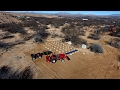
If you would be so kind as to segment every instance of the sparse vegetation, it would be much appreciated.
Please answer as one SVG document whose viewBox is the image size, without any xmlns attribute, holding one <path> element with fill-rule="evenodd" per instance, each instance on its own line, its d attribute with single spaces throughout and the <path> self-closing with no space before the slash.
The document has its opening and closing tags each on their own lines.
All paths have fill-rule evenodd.
<svg viewBox="0 0 120 90">
<path fill-rule="evenodd" d="M 27 33 L 23 28 L 21 24 L 11 23 L 1 29 L 4 31 L 7 31 L 11 33 L 17 33 L 26 34 Z"/>
<path fill-rule="evenodd" d="M 107 43 L 112 46 L 116 48 L 120 49 L 120 39 L 119 38 L 115 38 L 113 39 L 112 39 L 108 42 Z"/>
<path fill-rule="evenodd" d="M 33 78 L 33 74 L 30 68 L 31 67 L 27 67 L 22 71 L 21 72 L 12 70 L 12 68 L 7 66 L 2 66 L 0 69 L 0 79 L 32 79 Z"/>
<path fill-rule="evenodd" d="M 89 47 L 90 51 L 97 53 L 103 53 L 103 49 L 101 45 L 99 44 L 93 44 Z"/>
<path fill-rule="evenodd" d="M 62 28 L 61 32 L 65 34 L 64 40 L 62 41 L 71 41 L 73 44 L 75 46 L 81 44 L 79 45 L 83 44 L 87 44 L 87 41 L 81 38 L 79 38 L 80 35 L 84 36 L 85 35 L 85 31 L 81 30 L 78 28 L 76 28 L 74 24 L 69 25 L 71 26 L 67 26 L 63 28 Z"/>
<path fill-rule="evenodd" d="M 100 34 L 91 34 L 86 38 L 94 39 L 95 40 L 99 40 L 101 38 Z"/>
<path fill-rule="evenodd" d="M 0 49 L 8 50 L 9 49 L 16 45 L 20 44 L 24 44 L 25 42 L 21 40 L 16 40 L 18 41 L 8 43 L 0 42 Z"/>
<path fill-rule="evenodd" d="M 35 35 L 34 38 L 35 42 L 42 43 L 43 41 L 41 37 L 37 35 Z"/>
<path fill-rule="evenodd" d="M 116 32 L 114 32 L 110 33 L 111 36 L 120 37 L 120 27 L 116 29 Z"/>
<path fill-rule="evenodd" d="M 4 39 L 13 38 L 15 36 L 11 35 L 8 35 L 10 36 L 3 36 L 2 39 Z"/>
</svg>

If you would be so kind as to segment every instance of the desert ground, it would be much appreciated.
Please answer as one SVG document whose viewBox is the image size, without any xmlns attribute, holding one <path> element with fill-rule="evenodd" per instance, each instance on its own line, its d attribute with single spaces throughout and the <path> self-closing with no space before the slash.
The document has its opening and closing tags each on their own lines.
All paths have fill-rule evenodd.
<svg viewBox="0 0 120 90">
<path fill-rule="evenodd" d="M 53 38 L 50 36 L 46 39 L 44 43 L 34 43 L 34 39 L 33 38 L 29 40 L 25 41 L 25 43 L 16 45 L 10 49 L 8 50 L 4 50 L 0 49 L 0 67 L 7 65 L 11 66 L 14 70 L 23 70 L 26 66 L 30 66 L 32 71 L 33 71 L 34 75 L 33 79 L 119 79 L 120 77 L 120 69 L 117 68 L 119 64 L 118 60 L 117 62 L 118 56 L 119 54 L 120 56 L 120 49 L 115 48 L 105 43 L 108 41 L 112 38 L 116 38 L 115 37 L 107 35 L 103 35 L 100 40 L 96 40 L 88 39 L 87 37 L 91 32 L 89 31 L 93 28 L 87 28 L 86 30 L 86 34 L 85 36 L 81 36 L 81 38 L 85 39 L 89 43 L 98 43 L 102 45 L 104 52 L 103 54 L 97 54 L 93 52 L 86 48 L 87 49 L 82 49 L 81 46 L 77 47 L 73 47 L 73 46 L 68 44 L 61 41 L 63 39 L 58 37 Z M 31 55 L 32 53 L 36 53 L 45 51 L 46 50 L 50 50 L 56 53 L 64 53 L 74 49 L 76 49 L 80 52 L 73 53 L 72 55 L 68 55 L 70 58 L 70 60 L 65 60 L 65 62 L 57 61 L 56 63 L 46 62 L 46 59 L 44 54 L 42 58 L 38 58 L 34 60 L 32 60 Z M 0 39 L 1 42 L 14 42 L 17 40 L 21 40 L 23 39 L 18 32 L 10 35 L 14 35 L 14 38 L 4 39 Z M 53 29 L 58 34 L 64 35 L 65 34 L 61 33 L 61 28 L 65 26 L 63 26 L 56 28 L 54 27 L 49 24 L 49 25 L 46 26 L 50 28 L 45 30 L 50 33 L 51 33 Z M 34 35 L 32 34 L 36 33 L 29 28 L 25 28 L 25 29 L 29 34 L 30 35 Z M 0 29 L 0 34 L 3 35 L 5 33 L 7 33 L 1 30 Z M 65 48 L 64 49 L 64 50 L 61 49 Z"/>
</svg>

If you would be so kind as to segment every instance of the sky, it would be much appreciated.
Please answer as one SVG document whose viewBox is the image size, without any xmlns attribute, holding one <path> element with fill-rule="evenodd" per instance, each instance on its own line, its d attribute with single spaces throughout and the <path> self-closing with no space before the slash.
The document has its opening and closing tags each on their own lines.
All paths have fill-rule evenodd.
<svg viewBox="0 0 120 90">
<path fill-rule="evenodd" d="M 65 12 L 73 14 L 78 14 L 76 13 L 84 14 L 88 14 L 101 15 L 105 15 L 116 14 L 120 14 L 120 11 L 11 11 L 12 12 L 29 12 L 42 13 L 52 13 L 52 14 L 61 12 Z M 10 12 L 10 11 L 9 11 L 9 12 Z"/>
</svg>

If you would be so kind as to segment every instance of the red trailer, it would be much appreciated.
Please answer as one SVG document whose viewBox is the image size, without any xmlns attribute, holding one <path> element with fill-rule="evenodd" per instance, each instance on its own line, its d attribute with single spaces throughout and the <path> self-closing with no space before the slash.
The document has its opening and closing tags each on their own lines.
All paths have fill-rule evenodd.
<svg viewBox="0 0 120 90">
<path fill-rule="evenodd" d="M 47 55 L 46 58 L 46 62 L 50 62 L 54 63 L 58 60 L 57 59 L 56 55 L 52 54 L 51 56 Z"/>
<path fill-rule="evenodd" d="M 50 56 L 47 55 L 46 58 L 46 62 L 49 62 L 56 63 L 57 60 L 61 60 L 61 62 L 62 62 L 66 61 L 64 59 L 70 60 L 70 58 L 65 54 L 56 54 L 58 55 L 53 54 Z"/>
<path fill-rule="evenodd" d="M 57 59 L 58 59 L 56 55 L 54 54 L 52 54 L 50 58 L 50 60 L 52 63 L 56 63 Z"/>
<path fill-rule="evenodd" d="M 50 62 L 50 56 L 47 55 L 46 58 L 46 62 Z"/>
<path fill-rule="evenodd" d="M 61 59 L 62 62 L 66 61 L 63 59 L 66 58 L 66 59 L 69 60 L 71 59 L 65 54 L 58 54 L 58 58 Z"/>
</svg>

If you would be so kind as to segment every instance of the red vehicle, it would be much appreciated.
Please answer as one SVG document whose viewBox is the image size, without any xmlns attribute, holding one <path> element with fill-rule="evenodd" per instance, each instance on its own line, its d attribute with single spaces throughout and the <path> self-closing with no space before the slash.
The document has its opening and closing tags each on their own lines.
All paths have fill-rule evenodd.
<svg viewBox="0 0 120 90">
<path fill-rule="evenodd" d="M 58 54 L 58 58 L 60 61 L 60 58 L 63 63 L 65 61 L 64 58 L 67 58 L 65 59 L 70 60 L 70 58 L 65 54 Z"/>
<path fill-rule="evenodd" d="M 46 62 L 50 62 L 54 63 L 58 60 L 57 59 L 56 55 L 52 54 L 51 56 L 47 55 L 46 58 Z"/>
<path fill-rule="evenodd" d="M 46 62 L 50 62 L 50 56 L 46 56 Z"/>
<path fill-rule="evenodd" d="M 70 58 L 65 54 L 56 54 L 58 55 L 53 54 L 50 56 L 47 55 L 46 58 L 46 62 L 49 62 L 56 63 L 57 60 L 61 60 L 61 62 L 62 62 L 66 61 L 64 59 L 70 60 Z"/>
<path fill-rule="evenodd" d="M 56 63 L 57 59 L 58 59 L 56 55 L 54 54 L 52 54 L 51 58 L 50 56 L 50 60 L 52 63 Z"/>
</svg>

